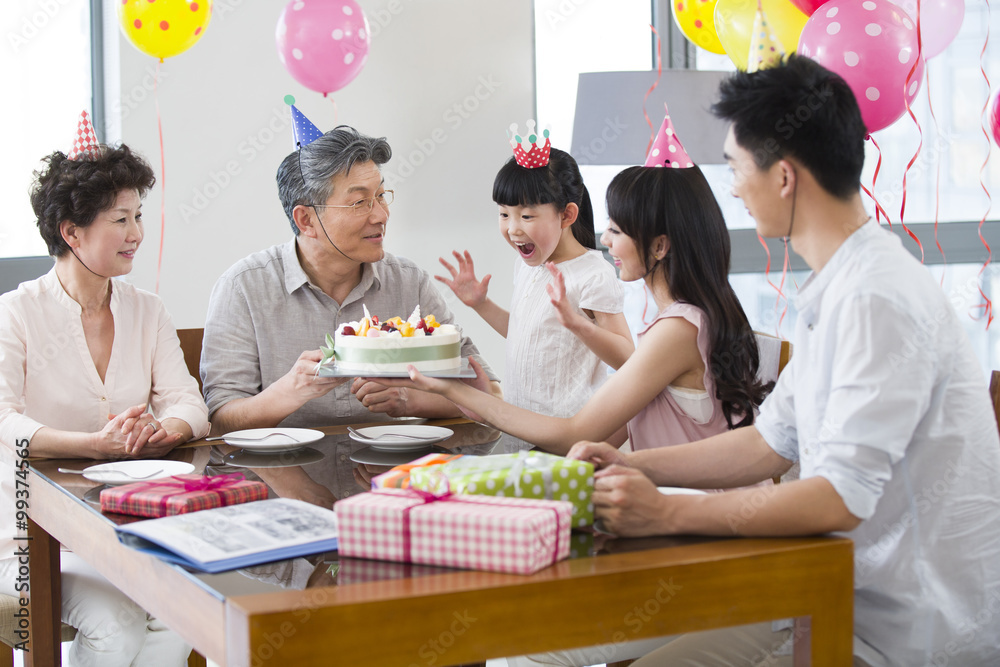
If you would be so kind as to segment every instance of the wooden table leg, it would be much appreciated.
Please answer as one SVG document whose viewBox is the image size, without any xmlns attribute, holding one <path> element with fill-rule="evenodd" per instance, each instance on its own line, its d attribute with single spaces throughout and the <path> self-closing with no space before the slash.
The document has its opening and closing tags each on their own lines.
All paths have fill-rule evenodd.
<svg viewBox="0 0 1000 667">
<path fill-rule="evenodd" d="M 811 617 L 794 618 L 793 635 L 793 663 L 794 667 L 811 667 L 811 637 L 810 633 L 811 621 Z"/>
<path fill-rule="evenodd" d="M 27 535 L 29 539 L 18 541 L 18 548 L 27 548 L 29 552 L 29 575 L 30 651 L 23 652 L 25 667 L 58 667 L 61 663 L 61 579 L 59 543 L 39 526 L 29 519 Z"/>
</svg>

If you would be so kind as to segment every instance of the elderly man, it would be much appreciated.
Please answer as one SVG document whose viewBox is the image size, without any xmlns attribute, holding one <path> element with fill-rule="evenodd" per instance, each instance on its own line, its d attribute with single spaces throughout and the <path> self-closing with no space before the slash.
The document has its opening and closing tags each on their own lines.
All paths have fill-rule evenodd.
<svg viewBox="0 0 1000 667">
<path fill-rule="evenodd" d="M 277 171 L 279 196 L 295 237 L 290 241 L 253 254 L 235 264 L 216 282 L 209 304 L 202 351 L 201 374 L 214 432 L 222 433 L 249 428 L 284 426 L 306 427 L 402 416 L 445 417 L 461 416 L 454 404 L 433 394 L 383 386 L 373 382 L 317 377 L 314 370 L 322 355 L 317 346 L 342 323 L 361 319 L 363 304 L 374 313 L 407 316 L 416 305 L 442 322 L 452 322 L 451 313 L 427 274 L 410 261 L 390 255 L 383 248 L 393 192 L 385 190 L 380 168 L 392 157 L 385 138 L 370 138 L 342 125 L 286 157 Z M 356 490 L 346 450 L 310 467 L 316 481 L 298 467 L 257 470 L 258 474 L 281 496 L 300 498 L 325 505 Z M 466 337 L 462 344 L 462 356 L 479 355 L 473 343 Z M 491 391 L 499 393 L 499 386 L 492 375 Z"/>
</svg>

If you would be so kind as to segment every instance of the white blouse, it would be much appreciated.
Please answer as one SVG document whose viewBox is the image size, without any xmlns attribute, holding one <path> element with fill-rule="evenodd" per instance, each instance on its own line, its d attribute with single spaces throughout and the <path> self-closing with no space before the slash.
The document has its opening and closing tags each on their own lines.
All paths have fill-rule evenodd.
<svg viewBox="0 0 1000 667">
<path fill-rule="evenodd" d="M 177 418 L 187 422 L 196 438 L 209 433 L 208 412 L 195 381 L 188 373 L 172 321 L 158 296 L 113 279 L 110 305 L 114 321 L 114 340 L 104 383 L 96 370 L 83 330 L 80 305 L 65 292 L 54 270 L 0 297 L 0 442 L 3 461 L 0 465 L 0 482 L 4 508 L 0 513 L 0 558 L 11 556 L 14 531 L 13 500 L 15 496 L 12 451 L 43 426 L 75 432 L 97 432 L 107 424 L 108 417 L 144 402 L 157 419 Z"/>
</svg>

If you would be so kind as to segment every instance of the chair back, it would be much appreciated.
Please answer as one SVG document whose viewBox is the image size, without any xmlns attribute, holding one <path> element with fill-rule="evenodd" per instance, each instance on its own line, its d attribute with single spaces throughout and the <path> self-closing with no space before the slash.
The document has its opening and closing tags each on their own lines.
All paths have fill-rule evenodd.
<svg viewBox="0 0 1000 667">
<path fill-rule="evenodd" d="M 991 400 L 998 425 L 998 429 L 1000 429 L 1000 371 L 992 370 L 989 388 Z"/>
<path fill-rule="evenodd" d="M 192 328 L 188 329 L 178 329 L 177 334 L 184 357 L 186 365 L 190 374 L 197 380 L 199 391 L 202 391 L 202 382 L 200 376 L 200 360 L 204 330 L 203 328 Z"/>
<path fill-rule="evenodd" d="M 757 376 L 760 381 L 766 384 L 777 380 L 778 376 L 790 360 L 792 351 L 792 347 L 789 341 L 773 336 L 759 332 L 754 332 L 759 351 L 760 362 Z"/>
</svg>

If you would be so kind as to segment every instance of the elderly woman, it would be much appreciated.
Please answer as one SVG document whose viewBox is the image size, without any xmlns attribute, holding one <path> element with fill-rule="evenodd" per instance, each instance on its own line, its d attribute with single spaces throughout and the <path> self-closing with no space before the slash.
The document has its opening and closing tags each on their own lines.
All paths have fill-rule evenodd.
<svg viewBox="0 0 1000 667">
<path fill-rule="evenodd" d="M 0 518 L 0 593 L 15 594 L 14 521 L 15 488 L 12 450 L 26 448 L 33 457 L 111 459 L 160 457 L 182 442 L 208 433 L 207 410 L 194 379 L 188 374 L 173 324 L 160 299 L 116 278 L 129 273 L 143 237 L 141 199 L 156 181 L 149 165 L 126 146 L 112 148 L 95 146 L 75 160 L 58 151 L 45 158 L 46 167 L 37 173 L 30 197 L 38 227 L 56 264 L 48 274 L 0 297 L 0 486 L 3 496 Z M 152 618 L 71 553 L 62 554 L 62 619 L 79 630 L 69 653 L 72 665 L 182 665 L 190 650 L 179 637 Z"/>
</svg>

